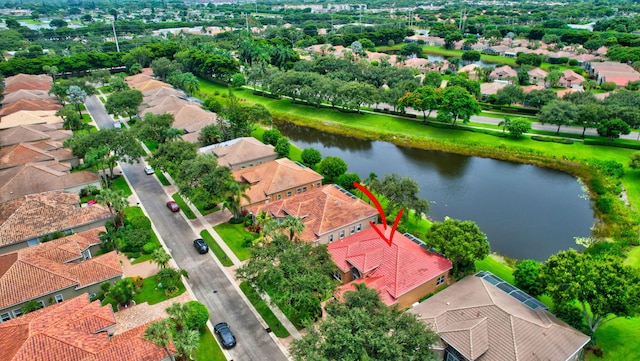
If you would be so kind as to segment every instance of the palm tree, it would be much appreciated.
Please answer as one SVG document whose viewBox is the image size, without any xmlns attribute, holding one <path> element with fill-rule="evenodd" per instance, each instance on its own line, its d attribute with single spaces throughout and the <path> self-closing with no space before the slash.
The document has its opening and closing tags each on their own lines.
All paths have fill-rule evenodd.
<svg viewBox="0 0 640 361">
<path fill-rule="evenodd" d="M 300 217 L 292 216 L 288 215 L 280 225 L 280 228 L 282 228 L 288 232 L 289 240 L 293 241 L 294 236 L 301 234 L 304 230 L 305 226 L 301 218 Z"/>
<path fill-rule="evenodd" d="M 167 265 L 171 257 L 163 248 L 159 248 L 155 250 L 154 250 L 151 256 L 153 262 L 157 264 L 160 268 L 166 268 Z"/>
<path fill-rule="evenodd" d="M 256 217 L 255 215 L 255 220 L 258 226 L 260 226 L 260 234 L 263 235 L 264 233 L 264 228 L 268 221 L 269 222 L 272 218 L 272 217 L 268 215 L 266 211 L 261 211 Z"/>
<path fill-rule="evenodd" d="M 96 197 L 96 201 L 100 204 L 107 207 L 110 213 L 112 214 L 114 226 L 116 230 L 122 225 L 122 221 L 124 217 L 124 209 L 130 205 L 127 199 L 122 190 L 113 190 L 106 188 L 108 189 L 102 189 L 100 193 Z"/>
<path fill-rule="evenodd" d="M 230 180 L 227 185 L 227 194 L 223 202 L 223 209 L 228 209 L 232 213 L 235 218 L 239 217 L 241 212 L 241 206 L 242 198 L 250 202 L 250 197 L 244 191 L 250 187 L 250 185 L 241 183 L 234 180 Z"/>
<path fill-rule="evenodd" d="M 192 360 L 191 354 L 198 349 L 199 345 L 199 332 L 196 330 L 185 330 L 182 332 L 177 332 L 174 337 L 173 341 L 177 351 L 180 356 L 181 360 Z"/>
<path fill-rule="evenodd" d="M 172 333 L 172 323 L 170 319 L 164 319 L 150 325 L 145 331 L 143 338 L 159 347 L 164 348 L 168 356 L 171 361 L 175 361 L 174 356 L 169 347 L 171 341 Z"/>
<path fill-rule="evenodd" d="M 506 128 L 510 126 L 511 124 L 511 119 L 509 117 L 505 117 L 504 120 L 498 123 L 498 126 L 502 126 L 503 128 L 503 133 L 505 132 Z"/>
</svg>

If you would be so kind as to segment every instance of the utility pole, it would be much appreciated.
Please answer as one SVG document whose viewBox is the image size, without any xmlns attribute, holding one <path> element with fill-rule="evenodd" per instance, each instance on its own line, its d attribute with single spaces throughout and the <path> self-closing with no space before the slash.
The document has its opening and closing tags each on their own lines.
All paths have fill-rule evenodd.
<svg viewBox="0 0 640 361">
<path fill-rule="evenodd" d="M 117 52 L 120 52 L 119 43 L 118 44 L 117 34 L 115 28 L 114 21 L 112 21 L 112 27 L 115 41 L 116 45 Z"/>
</svg>

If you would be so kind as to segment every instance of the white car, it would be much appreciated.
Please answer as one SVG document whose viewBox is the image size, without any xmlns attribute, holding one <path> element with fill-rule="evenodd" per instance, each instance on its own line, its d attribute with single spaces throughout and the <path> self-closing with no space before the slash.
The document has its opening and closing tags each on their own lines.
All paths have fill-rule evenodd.
<svg viewBox="0 0 640 361">
<path fill-rule="evenodd" d="M 144 172 L 148 175 L 154 174 L 154 170 L 151 166 L 147 165 L 144 168 Z"/>
</svg>

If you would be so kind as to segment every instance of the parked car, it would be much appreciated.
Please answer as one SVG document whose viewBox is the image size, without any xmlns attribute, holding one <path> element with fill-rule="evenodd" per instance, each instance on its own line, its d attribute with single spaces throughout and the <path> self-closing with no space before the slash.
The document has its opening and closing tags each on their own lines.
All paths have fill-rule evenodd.
<svg viewBox="0 0 640 361">
<path fill-rule="evenodd" d="M 236 345 L 236 339 L 230 328 L 226 322 L 222 322 L 214 325 L 214 330 L 224 348 L 230 349 Z"/>
<path fill-rule="evenodd" d="M 179 205 L 174 201 L 168 201 L 166 204 L 167 208 L 173 212 L 178 212 L 180 209 Z"/>
<path fill-rule="evenodd" d="M 209 247 L 208 246 L 205 242 L 204 240 L 199 238 L 199 239 L 194 240 L 193 244 L 200 254 L 204 254 L 208 252 L 209 251 Z"/>
<path fill-rule="evenodd" d="M 154 174 L 154 170 L 151 166 L 147 165 L 144 168 L 144 172 L 148 175 Z"/>
</svg>

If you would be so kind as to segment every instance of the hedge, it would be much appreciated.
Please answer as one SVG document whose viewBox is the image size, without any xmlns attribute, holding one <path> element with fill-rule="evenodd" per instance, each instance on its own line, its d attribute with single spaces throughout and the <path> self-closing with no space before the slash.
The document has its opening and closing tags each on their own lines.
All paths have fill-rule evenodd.
<svg viewBox="0 0 640 361">
<path fill-rule="evenodd" d="M 547 142 L 552 142 L 560 144 L 565 144 L 569 145 L 574 143 L 574 141 L 569 139 L 561 138 L 556 138 L 537 136 L 532 136 L 531 139 L 536 141 Z"/>
<path fill-rule="evenodd" d="M 636 149 L 640 150 L 640 144 L 633 144 L 617 143 L 609 141 L 599 140 L 585 139 L 584 142 L 585 145 L 603 146 L 612 147 L 623 148 Z"/>
</svg>

